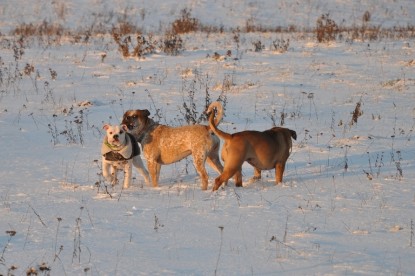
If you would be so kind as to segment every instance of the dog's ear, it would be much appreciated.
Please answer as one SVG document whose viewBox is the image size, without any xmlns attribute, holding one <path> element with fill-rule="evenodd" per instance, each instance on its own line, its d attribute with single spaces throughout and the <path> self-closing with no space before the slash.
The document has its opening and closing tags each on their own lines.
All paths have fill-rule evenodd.
<svg viewBox="0 0 415 276">
<path fill-rule="evenodd" d="M 103 126 L 104 131 L 105 130 L 107 130 L 110 126 L 111 125 L 105 124 Z"/>
<path fill-rule="evenodd" d="M 150 114 L 149 110 L 145 109 L 146 110 L 142 110 L 144 116 L 148 117 Z"/>
</svg>

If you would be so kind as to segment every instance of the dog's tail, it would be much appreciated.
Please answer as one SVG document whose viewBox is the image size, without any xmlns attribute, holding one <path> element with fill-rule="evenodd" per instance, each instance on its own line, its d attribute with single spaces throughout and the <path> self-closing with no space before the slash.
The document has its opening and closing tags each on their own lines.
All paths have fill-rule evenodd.
<svg viewBox="0 0 415 276">
<path fill-rule="evenodd" d="M 221 103 L 216 101 L 210 104 L 207 110 L 207 114 L 209 114 L 209 124 L 210 128 L 216 135 L 225 140 L 231 139 L 231 135 L 218 129 L 217 126 L 220 122 L 223 116 L 223 108 L 221 104 Z M 216 109 L 216 117 L 215 119 L 215 114 L 214 109 Z"/>
<path fill-rule="evenodd" d="M 216 118 L 214 115 L 214 126 L 218 126 L 223 117 L 223 108 L 220 102 L 216 101 L 216 102 L 211 103 L 208 108 L 206 112 L 209 115 L 213 115 L 211 114 L 215 112 L 213 112 L 216 107 Z M 209 119 L 210 121 L 210 116 Z"/>
<path fill-rule="evenodd" d="M 290 134 L 292 139 L 296 140 L 297 139 L 297 135 L 296 131 L 289 129 L 288 130 Z M 292 143 L 291 139 L 289 139 L 290 149 L 290 154 L 292 151 Z"/>
<path fill-rule="evenodd" d="M 295 140 L 297 139 L 297 136 L 296 131 L 289 129 L 290 133 L 291 133 L 291 137 Z"/>
</svg>

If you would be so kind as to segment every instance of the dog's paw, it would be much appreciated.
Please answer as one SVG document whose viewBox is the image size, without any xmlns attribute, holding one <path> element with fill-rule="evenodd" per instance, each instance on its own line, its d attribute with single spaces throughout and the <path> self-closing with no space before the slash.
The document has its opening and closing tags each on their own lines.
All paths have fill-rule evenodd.
<svg viewBox="0 0 415 276">
<path fill-rule="evenodd" d="M 248 184 L 252 184 L 260 181 L 261 179 L 261 177 L 254 177 L 256 176 L 253 177 L 248 180 Z"/>
<path fill-rule="evenodd" d="M 113 178 L 109 180 L 109 183 L 113 186 L 117 185 L 118 183 L 117 179 Z"/>
<path fill-rule="evenodd" d="M 107 183 L 112 183 L 113 179 L 111 176 L 105 176 L 104 174 L 104 181 L 109 182 Z"/>
</svg>

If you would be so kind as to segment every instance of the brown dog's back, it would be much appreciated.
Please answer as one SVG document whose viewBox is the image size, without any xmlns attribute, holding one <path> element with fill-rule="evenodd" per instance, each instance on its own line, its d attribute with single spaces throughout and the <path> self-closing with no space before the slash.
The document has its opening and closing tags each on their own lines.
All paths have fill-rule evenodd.
<svg viewBox="0 0 415 276">
<path fill-rule="evenodd" d="M 292 138 L 296 139 L 296 132 L 287 128 L 277 127 L 261 132 L 259 131 L 244 131 L 229 135 L 229 136 L 225 141 L 224 147 L 230 148 L 229 144 L 236 150 L 242 151 L 242 148 L 246 150 L 244 159 L 249 163 L 259 169 L 266 170 L 275 168 L 275 164 L 279 162 L 285 162 L 289 157 L 292 146 Z"/>
</svg>

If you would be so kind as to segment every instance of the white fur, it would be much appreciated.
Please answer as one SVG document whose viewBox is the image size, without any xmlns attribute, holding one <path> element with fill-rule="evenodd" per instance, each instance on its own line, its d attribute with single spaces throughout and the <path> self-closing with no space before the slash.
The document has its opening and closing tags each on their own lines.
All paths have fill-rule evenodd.
<svg viewBox="0 0 415 276">
<path fill-rule="evenodd" d="M 113 185 L 117 184 L 117 170 L 124 170 L 124 177 L 123 188 L 129 188 L 132 180 L 132 166 L 134 166 L 144 178 L 147 185 L 149 185 L 149 176 L 148 172 L 144 166 L 139 154 L 131 159 L 123 161 L 112 161 L 106 160 L 104 156 L 102 156 L 102 169 L 104 178 Z M 104 139 L 101 149 L 101 153 L 102 155 L 110 151 L 114 150 L 118 152 L 127 159 L 132 154 L 132 145 L 128 136 L 126 136 L 127 127 L 126 125 L 116 126 L 106 124 L 102 127 L 107 133 Z"/>
</svg>

